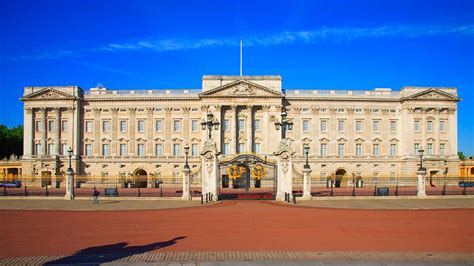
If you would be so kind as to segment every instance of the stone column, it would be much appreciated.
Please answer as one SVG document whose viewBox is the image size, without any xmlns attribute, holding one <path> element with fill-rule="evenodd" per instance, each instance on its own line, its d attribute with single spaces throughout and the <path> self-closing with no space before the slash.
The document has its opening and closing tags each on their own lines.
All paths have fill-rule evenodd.
<svg viewBox="0 0 474 266">
<path fill-rule="evenodd" d="M 312 198 L 311 193 L 311 182 L 310 175 L 312 171 L 311 168 L 304 168 L 303 171 L 303 195 L 302 199 L 305 200 L 309 200 Z"/>
<path fill-rule="evenodd" d="M 172 108 L 170 107 L 165 107 L 164 110 L 165 110 L 164 129 L 164 140 L 165 138 L 163 150 L 165 156 L 171 156 L 172 154 L 172 149 L 171 145 L 172 145 L 171 139 L 171 135 L 173 124 L 171 117 Z"/>
<path fill-rule="evenodd" d="M 136 116 L 135 118 L 137 108 L 133 107 L 128 109 L 129 113 L 129 135 L 130 141 L 128 147 L 129 155 L 134 156 L 135 154 L 135 149 L 136 149 L 135 145 L 136 139 L 135 141 L 136 125 Z"/>
<path fill-rule="evenodd" d="M 96 157 L 97 156 L 101 155 L 101 140 L 100 138 L 101 128 L 102 130 L 101 125 L 100 116 L 101 108 L 93 108 L 94 114 L 94 128 L 93 126 L 94 144 L 93 153 Z M 73 114 L 74 112 L 74 110 L 72 110 Z M 74 113 L 73 115 L 74 118 Z"/>
<path fill-rule="evenodd" d="M 232 154 L 236 154 L 237 152 L 237 147 L 238 143 L 237 138 L 237 106 L 233 105 L 231 107 L 231 115 L 230 128 L 231 134 L 230 153 Z"/>
<path fill-rule="evenodd" d="M 146 154 L 150 156 L 153 155 L 153 133 L 154 129 L 153 124 L 153 115 L 154 109 L 153 107 L 149 107 L 145 109 L 147 110 L 146 127 L 145 129 L 146 131 Z"/>
<path fill-rule="evenodd" d="M 188 168 L 184 168 L 183 171 L 183 191 L 182 200 L 191 200 L 190 187 L 190 174 L 191 170 Z"/>
<path fill-rule="evenodd" d="M 449 156 L 457 160 L 457 129 L 457 112 L 456 108 L 452 108 L 448 110 L 448 127 L 449 137 L 448 135 L 449 143 L 449 152 L 450 150 Z"/>
<path fill-rule="evenodd" d="M 417 197 L 426 197 L 425 184 L 425 177 L 424 172 L 418 171 L 417 174 Z"/>
<path fill-rule="evenodd" d="M 58 107 L 54 109 L 55 111 L 55 119 L 56 123 L 55 128 L 56 132 L 55 133 L 55 155 L 60 155 L 61 153 L 61 109 L 62 108 Z"/>
<path fill-rule="evenodd" d="M 253 152 L 253 107 L 251 106 L 247 106 L 247 110 L 246 129 L 246 135 L 247 141 L 246 146 L 246 152 L 251 153 Z"/>
<path fill-rule="evenodd" d="M 219 153 L 218 153 L 216 144 L 211 138 L 205 142 L 203 149 L 201 153 L 202 159 L 202 170 L 201 174 L 202 182 L 202 193 L 205 197 L 205 194 L 209 193 L 213 196 L 213 200 L 217 200 L 217 189 L 218 185 L 217 183 L 218 177 L 217 179 L 218 169 L 218 161 L 217 157 Z"/>
<path fill-rule="evenodd" d="M 222 113 L 222 108 L 220 105 L 216 105 L 215 107 L 214 105 L 215 111 L 215 112 L 214 116 L 220 124 L 218 130 L 214 130 L 213 137 L 213 138 L 216 142 L 217 148 L 218 146 L 218 151 L 222 151 L 222 130 L 223 126 Z"/>
<path fill-rule="evenodd" d="M 47 153 L 47 140 L 46 142 L 47 134 L 47 108 L 42 108 L 42 130 L 43 132 L 42 137 L 42 155 L 46 155 Z"/>
<path fill-rule="evenodd" d="M 25 158 L 31 158 L 34 153 L 33 151 L 34 147 L 33 148 L 34 133 L 36 129 L 34 127 L 34 109 L 30 107 L 25 107 L 24 110 L 24 137 L 23 141 L 24 151 L 23 153 Z"/>
<path fill-rule="evenodd" d="M 74 200 L 75 197 L 74 192 L 74 172 L 71 170 L 73 169 L 68 168 L 66 172 L 66 192 L 65 199 L 70 200 Z"/>
<path fill-rule="evenodd" d="M 277 158 L 277 191 L 276 200 L 281 201 L 285 201 L 285 193 L 292 194 L 292 185 L 293 173 L 292 168 L 293 170 L 292 159 L 293 153 L 285 140 L 282 140 L 278 148 L 278 151 L 274 153 Z"/>
<path fill-rule="evenodd" d="M 112 115 L 111 120 L 111 154 L 112 156 L 116 156 L 118 155 L 117 148 L 118 134 L 119 130 L 118 121 L 118 114 L 119 108 L 111 108 Z"/>
<path fill-rule="evenodd" d="M 189 144 L 190 140 L 190 115 L 189 113 L 191 109 L 190 107 L 184 107 L 182 108 L 184 116 L 183 117 L 183 128 L 182 133 L 183 131 L 183 137 L 184 143 L 189 143 L 187 144 L 191 146 L 191 144 Z"/>
<path fill-rule="evenodd" d="M 270 154 L 270 150 L 269 139 L 270 138 L 269 133 L 269 127 L 274 126 L 273 124 L 270 124 L 269 119 L 269 109 L 270 107 L 266 105 L 265 104 L 262 108 L 263 114 L 262 118 L 261 127 L 263 135 L 263 140 L 261 150 L 263 154 Z"/>
</svg>

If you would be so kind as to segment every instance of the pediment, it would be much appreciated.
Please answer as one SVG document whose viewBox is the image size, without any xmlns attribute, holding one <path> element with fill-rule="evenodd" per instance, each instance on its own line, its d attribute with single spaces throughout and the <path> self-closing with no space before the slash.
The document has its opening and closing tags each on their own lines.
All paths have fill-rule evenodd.
<svg viewBox="0 0 474 266">
<path fill-rule="evenodd" d="M 365 139 L 364 139 L 360 137 L 358 138 L 357 138 L 353 141 L 358 142 L 365 142 Z"/>
<path fill-rule="evenodd" d="M 244 80 L 238 80 L 210 90 L 199 94 L 199 97 L 239 97 L 237 98 L 246 97 L 254 98 L 263 97 L 282 97 L 282 93 L 278 91 L 257 84 Z"/>
<path fill-rule="evenodd" d="M 427 90 L 419 92 L 404 98 L 403 100 L 427 100 L 431 101 L 433 100 L 438 101 L 442 100 L 453 101 L 459 101 L 460 99 L 456 96 L 449 93 L 443 91 L 439 89 L 432 88 Z"/>
<path fill-rule="evenodd" d="M 75 98 L 71 95 L 67 93 L 51 88 L 45 88 L 43 89 L 38 91 L 30 94 L 23 97 L 23 99 L 28 100 L 36 99 L 45 100 L 58 100 L 67 99 L 71 99 Z"/>
</svg>

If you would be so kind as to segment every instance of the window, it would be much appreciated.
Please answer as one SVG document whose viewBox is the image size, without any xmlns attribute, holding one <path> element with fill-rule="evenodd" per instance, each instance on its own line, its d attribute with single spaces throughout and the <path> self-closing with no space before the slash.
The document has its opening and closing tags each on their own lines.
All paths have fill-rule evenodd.
<svg viewBox="0 0 474 266">
<path fill-rule="evenodd" d="M 320 145 L 320 154 L 322 157 L 326 157 L 327 155 L 327 144 L 324 143 Z"/>
<path fill-rule="evenodd" d="M 419 143 L 415 143 L 414 146 L 414 154 L 417 155 L 418 155 L 419 152 L 418 152 L 420 148 L 420 144 Z"/>
<path fill-rule="evenodd" d="M 414 123 L 414 131 L 416 132 L 420 132 L 420 122 L 419 120 L 415 120 Z"/>
<path fill-rule="evenodd" d="M 441 143 L 440 146 L 439 150 L 440 148 L 440 155 L 443 156 L 445 155 L 445 144 L 443 143 Z"/>
<path fill-rule="evenodd" d="M 198 144 L 194 143 L 191 146 L 191 155 L 194 156 L 198 156 L 199 154 Z"/>
<path fill-rule="evenodd" d="M 377 172 L 373 172 L 373 181 L 374 183 L 378 183 L 379 181 L 379 173 Z"/>
<path fill-rule="evenodd" d="M 102 147 L 102 155 L 105 156 L 109 156 L 109 144 L 103 144 Z"/>
<path fill-rule="evenodd" d="M 144 156 L 145 150 L 144 144 L 140 143 L 139 145 L 138 143 L 137 150 L 137 155 L 141 157 Z"/>
<path fill-rule="evenodd" d="M 85 144 L 85 156 L 92 156 L 92 144 Z"/>
<path fill-rule="evenodd" d="M 397 131 L 397 121 L 390 121 L 390 130 L 393 134 L 394 133 Z"/>
<path fill-rule="evenodd" d="M 85 132 L 89 133 L 92 132 L 92 127 L 93 129 L 92 125 L 92 121 L 85 121 Z"/>
<path fill-rule="evenodd" d="M 138 125 L 137 123 L 138 129 L 137 127 L 138 131 L 139 132 L 145 132 L 145 121 L 143 120 L 138 120 Z"/>
<path fill-rule="evenodd" d="M 433 154 L 433 145 L 432 143 L 428 143 L 427 146 L 427 154 L 428 156 L 432 156 Z"/>
<path fill-rule="evenodd" d="M 241 131 L 245 130 L 245 120 L 243 119 L 239 119 L 238 122 L 239 131 Z"/>
<path fill-rule="evenodd" d="M 35 131 L 37 132 L 41 131 L 41 121 L 35 121 Z"/>
<path fill-rule="evenodd" d="M 191 131 L 193 132 L 197 132 L 198 130 L 198 120 L 192 120 L 191 123 Z"/>
<path fill-rule="evenodd" d="M 239 143 L 238 147 L 239 149 L 239 153 L 244 153 L 245 151 L 245 144 L 243 143 Z"/>
<path fill-rule="evenodd" d="M 356 132 L 362 132 L 362 121 L 356 121 Z"/>
<path fill-rule="evenodd" d="M 391 144 L 390 147 L 390 156 L 394 157 L 397 156 L 397 144 Z"/>
<path fill-rule="evenodd" d="M 123 120 L 121 120 L 120 123 L 120 132 L 126 132 L 127 130 L 127 121 Z"/>
<path fill-rule="evenodd" d="M 429 132 L 433 132 L 433 121 L 427 121 L 427 131 Z"/>
<path fill-rule="evenodd" d="M 225 119 L 223 125 L 223 130 L 225 131 L 229 131 L 230 129 L 230 124 L 229 119 Z"/>
<path fill-rule="evenodd" d="M 344 132 L 344 120 L 338 120 L 338 131 L 340 132 Z"/>
<path fill-rule="evenodd" d="M 358 157 L 362 156 L 362 144 L 356 144 L 356 156 L 360 156 Z"/>
<path fill-rule="evenodd" d="M 376 157 L 380 156 L 379 155 L 379 144 L 374 144 L 373 147 L 373 155 Z"/>
<path fill-rule="evenodd" d="M 173 144 L 173 155 L 176 156 L 180 156 L 180 144 L 175 144 L 177 143 Z"/>
<path fill-rule="evenodd" d="M 163 128 L 163 120 L 156 120 L 155 123 L 155 131 L 160 132 L 162 132 Z"/>
<path fill-rule="evenodd" d="M 66 120 L 62 120 L 61 123 L 61 131 L 63 132 L 67 132 L 68 128 L 68 121 Z"/>
<path fill-rule="evenodd" d="M 173 120 L 173 131 L 176 132 L 180 132 L 181 130 L 181 120 Z"/>
<path fill-rule="evenodd" d="M 320 181 L 326 181 L 326 172 L 320 172 Z"/>
<path fill-rule="evenodd" d="M 228 143 L 224 143 L 223 152 L 224 155 L 226 155 L 230 154 L 230 144 Z"/>
<path fill-rule="evenodd" d="M 262 153 L 261 152 L 261 144 L 259 143 L 255 143 L 254 146 L 254 152 L 258 154 Z"/>
<path fill-rule="evenodd" d="M 303 120 L 303 132 L 309 132 L 310 130 L 310 121 L 308 120 Z"/>
<path fill-rule="evenodd" d="M 344 144 L 338 144 L 338 156 L 340 157 L 344 157 Z"/>
<path fill-rule="evenodd" d="M 109 132 L 110 130 L 110 122 L 107 120 L 103 121 L 102 122 L 102 131 L 105 132 Z"/>
<path fill-rule="evenodd" d="M 67 144 L 61 144 L 61 149 L 62 155 L 68 155 L 68 148 Z"/>
<path fill-rule="evenodd" d="M 54 121 L 48 121 L 48 130 L 49 132 L 53 132 L 54 130 Z"/>
<path fill-rule="evenodd" d="M 122 156 L 126 156 L 127 154 L 127 148 L 126 144 L 120 144 L 120 148 L 119 155 Z"/>
<path fill-rule="evenodd" d="M 47 149 L 47 154 L 50 155 L 54 155 L 55 153 L 54 148 L 54 144 L 48 144 Z"/>
<path fill-rule="evenodd" d="M 443 120 L 441 120 L 439 126 L 439 131 L 441 132 L 445 132 L 446 130 L 446 122 Z"/>
<path fill-rule="evenodd" d="M 326 132 L 327 130 L 327 120 L 321 120 L 320 124 L 320 128 L 321 132 Z"/>
<path fill-rule="evenodd" d="M 254 122 L 254 127 L 255 131 L 259 131 L 261 130 L 261 126 L 260 121 L 259 119 L 255 119 Z"/>
<path fill-rule="evenodd" d="M 41 144 L 36 144 L 35 147 L 35 151 L 36 155 L 40 155 L 42 153 L 41 148 Z"/>
<path fill-rule="evenodd" d="M 155 152 L 156 156 L 163 156 L 163 151 L 162 144 L 156 144 L 155 147 Z"/>
<path fill-rule="evenodd" d="M 379 132 L 380 130 L 380 121 L 378 120 L 374 120 L 373 123 L 373 132 Z"/>
</svg>

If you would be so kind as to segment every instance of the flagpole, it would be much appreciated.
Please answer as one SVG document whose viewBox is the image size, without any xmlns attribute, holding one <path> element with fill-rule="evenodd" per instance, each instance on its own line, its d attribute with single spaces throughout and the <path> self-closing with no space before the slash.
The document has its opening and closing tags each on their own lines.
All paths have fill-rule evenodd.
<svg viewBox="0 0 474 266">
<path fill-rule="evenodd" d="M 242 57 L 243 43 L 241 39 L 240 44 L 240 76 L 242 76 Z"/>
</svg>

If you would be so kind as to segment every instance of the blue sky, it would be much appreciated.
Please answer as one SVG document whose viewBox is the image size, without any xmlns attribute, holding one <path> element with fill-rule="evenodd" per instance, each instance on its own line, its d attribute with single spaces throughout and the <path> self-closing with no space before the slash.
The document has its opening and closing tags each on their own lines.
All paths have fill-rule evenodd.
<svg viewBox="0 0 474 266">
<path fill-rule="evenodd" d="M 202 74 L 239 74 L 239 40 L 244 39 L 244 75 L 278 74 L 282 76 L 284 88 L 341 89 L 372 89 L 376 87 L 389 87 L 397 90 L 404 86 L 456 86 L 463 101 L 459 103 L 459 149 L 469 154 L 474 154 L 472 114 L 474 103 L 474 1 L 242 1 L 124 1 L 70 0 L 46 1 L 0 0 L 0 88 L 3 94 L 0 100 L 0 124 L 14 126 L 22 123 L 22 103 L 18 100 L 24 86 L 61 85 L 77 85 L 87 89 L 99 83 L 114 89 L 177 88 L 200 88 Z"/>
</svg>

